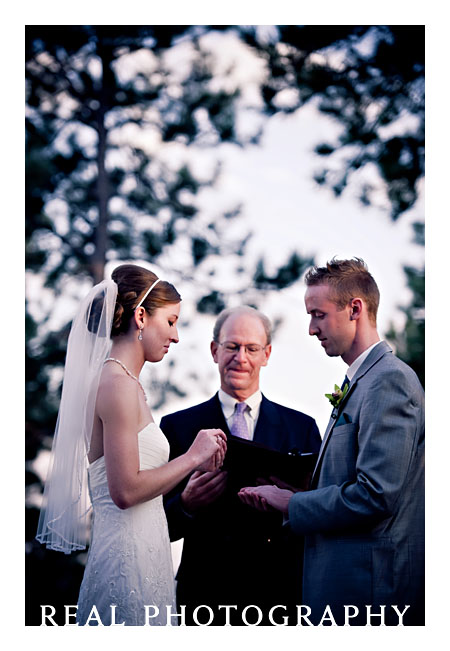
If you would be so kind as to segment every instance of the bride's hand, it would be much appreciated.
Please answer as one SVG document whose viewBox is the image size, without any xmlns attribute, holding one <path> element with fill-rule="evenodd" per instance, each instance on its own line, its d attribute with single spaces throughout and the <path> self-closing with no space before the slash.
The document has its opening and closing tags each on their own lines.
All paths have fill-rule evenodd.
<svg viewBox="0 0 450 651">
<path fill-rule="evenodd" d="M 226 436 L 222 430 L 218 429 L 205 429 L 199 431 L 194 441 L 189 449 L 188 453 L 195 457 L 196 461 L 196 470 L 207 471 L 214 471 L 222 466 L 226 451 Z"/>
</svg>

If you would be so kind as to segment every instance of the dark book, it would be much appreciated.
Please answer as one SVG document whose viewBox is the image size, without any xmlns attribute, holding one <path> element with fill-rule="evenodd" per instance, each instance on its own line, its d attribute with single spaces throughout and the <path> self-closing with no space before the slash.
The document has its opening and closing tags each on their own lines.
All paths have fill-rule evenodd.
<svg viewBox="0 0 450 651">
<path fill-rule="evenodd" d="M 232 491 L 239 490 L 243 487 L 259 485 L 261 479 L 274 483 L 269 477 L 275 477 L 295 489 L 307 489 L 318 457 L 317 453 L 302 453 L 295 448 L 285 454 L 260 443 L 243 439 L 229 435 L 227 439 L 227 451 L 223 467 L 228 473 L 228 486 Z"/>
</svg>

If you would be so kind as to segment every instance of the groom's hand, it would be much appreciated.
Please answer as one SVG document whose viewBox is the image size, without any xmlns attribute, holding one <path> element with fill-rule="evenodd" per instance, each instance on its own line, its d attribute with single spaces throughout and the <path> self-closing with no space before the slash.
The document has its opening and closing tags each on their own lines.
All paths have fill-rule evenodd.
<svg viewBox="0 0 450 651">
<path fill-rule="evenodd" d="M 222 495 L 226 488 L 227 472 L 219 469 L 215 471 L 209 472 L 195 471 L 191 476 L 185 488 L 181 494 L 181 501 L 184 509 L 189 513 L 194 513 L 195 511 L 211 504 Z"/>
<path fill-rule="evenodd" d="M 256 486 L 271 485 L 271 486 L 275 485 L 279 488 L 289 490 L 292 492 L 302 492 L 306 489 L 297 487 L 287 483 L 276 476 L 270 476 L 269 479 L 263 478 L 257 478 L 256 482 Z"/>
<path fill-rule="evenodd" d="M 306 487 L 304 482 L 302 487 L 292 485 L 287 483 L 275 476 L 270 476 L 270 483 L 275 485 L 282 489 L 289 490 L 293 492 L 304 492 Z M 309 482 L 309 476 L 306 481 L 306 486 Z"/>
<path fill-rule="evenodd" d="M 262 485 L 263 486 L 245 487 L 239 491 L 238 496 L 244 503 L 259 510 L 268 511 L 275 509 L 287 515 L 288 511 L 288 505 L 293 492 L 286 489 L 281 489 L 276 486 Z"/>
</svg>

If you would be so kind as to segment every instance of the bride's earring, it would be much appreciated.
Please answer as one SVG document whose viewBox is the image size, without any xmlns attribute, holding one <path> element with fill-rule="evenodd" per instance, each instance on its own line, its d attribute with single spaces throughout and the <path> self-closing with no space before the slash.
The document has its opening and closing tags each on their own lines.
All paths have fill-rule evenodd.
<svg viewBox="0 0 450 651">
<path fill-rule="evenodd" d="M 142 334 L 143 326 L 141 326 L 140 325 L 139 330 L 138 340 L 141 341 L 143 340 Z"/>
</svg>

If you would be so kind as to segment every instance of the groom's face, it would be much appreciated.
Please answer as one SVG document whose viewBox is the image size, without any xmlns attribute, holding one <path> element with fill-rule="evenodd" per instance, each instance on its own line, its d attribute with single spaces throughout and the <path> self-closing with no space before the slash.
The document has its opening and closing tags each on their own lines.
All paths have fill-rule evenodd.
<svg viewBox="0 0 450 651">
<path fill-rule="evenodd" d="M 307 312 L 310 316 L 309 335 L 317 337 L 328 356 L 345 356 L 351 348 L 355 339 L 355 321 L 351 319 L 352 308 L 349 304 L 341 310 L 331 298 L 328 284 L 308 286 L 305 296 L 305 303 Z"/>
</svg>

